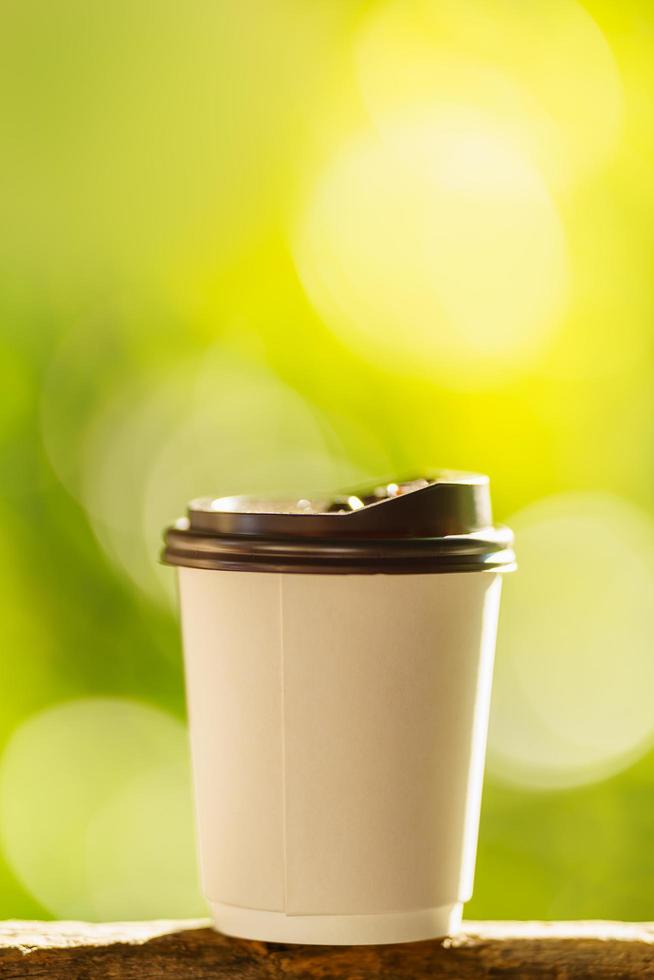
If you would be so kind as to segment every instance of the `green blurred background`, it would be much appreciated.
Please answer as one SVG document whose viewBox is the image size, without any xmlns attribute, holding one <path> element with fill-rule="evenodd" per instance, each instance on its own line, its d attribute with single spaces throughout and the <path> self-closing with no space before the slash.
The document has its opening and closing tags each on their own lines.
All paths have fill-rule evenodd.
<svg viewBox="0 0 654 980">
<path fill-rule="evenodd" d="M 195 871 L 180 648 L 171 571 L 157 565 L 160 531 L 193 496 L 244 491 L 311 492 L 438 466 L 489 472 L 497 517 L 516 528 L 520 573 L 507 579 L 501 624 L 475 894 L 468 917 L 654 918 L 654 655 L 650 619 L 654 605 L 654 283 L 654 9 L 644 0 L 522 3 L 517 0 L 117 0 L 3 0 L 0 9 L 0 265 L 2 501 L 0 746 L 0 916 L 117 919 L 204 914 Z"/>
</svg>

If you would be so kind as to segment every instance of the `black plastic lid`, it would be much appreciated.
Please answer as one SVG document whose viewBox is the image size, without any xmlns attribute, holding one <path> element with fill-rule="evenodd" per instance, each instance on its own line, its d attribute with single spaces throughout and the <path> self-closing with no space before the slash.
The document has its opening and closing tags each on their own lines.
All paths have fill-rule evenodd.
<svg viewBox="0 0 654 980">
<path fill-rule="evenodd" d="M 490 570 L 507 571 L 514 569 L 513 536 L 509 528 L 493 526 L 488 477 L 476 474 L 443 471 L 423 478 L 388 483 L 376 488 L 323 499 L 265 500 L 245 496 L 197 499 L 189 504 L 187 517 L 181 519 L 166 531 L 163 561 L 171 565 L 216 569 L 330 574 L 417 573 Z"/>
</svg>

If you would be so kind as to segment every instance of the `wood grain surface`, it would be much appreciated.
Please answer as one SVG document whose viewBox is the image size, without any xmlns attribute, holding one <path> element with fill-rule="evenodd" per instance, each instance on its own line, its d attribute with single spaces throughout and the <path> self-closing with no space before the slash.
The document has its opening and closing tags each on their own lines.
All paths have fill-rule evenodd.
<svg viewBox="0 0 654 980">
<path fill-rule="evenodd" d="M 551 978 L 654 978 L 654 924 L 598 922 L 532 923 L 528 922 L 467 922 L 458 938 L 389 946 L 347 947 L 295 946 L 231 939 L 213 931 L 205 921 L 186 920 L 97 924 L 61 922 L 7 922 L 0 924 L 0 978 L 41 978 L 45 980 L 173 980 L 277 980 L 284 977 L 329 980 L 419 980 L 423 978 L 514 978 L 520 980 Z"/>
</svg>

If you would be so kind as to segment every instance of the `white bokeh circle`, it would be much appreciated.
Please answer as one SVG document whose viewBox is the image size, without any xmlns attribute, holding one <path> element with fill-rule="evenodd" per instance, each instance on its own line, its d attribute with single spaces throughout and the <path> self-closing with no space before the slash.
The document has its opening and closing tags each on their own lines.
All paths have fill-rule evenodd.
<svg viewBox="0 0 654 980">
<path fill-rule="evenodd" d="M 489 772 L 507 781 L 532 788 L 561 788 L 591 782 L 618 772 L 650 747 L 654 738 L 654 658 L 652 654 L 651 619 L 654 608 L 654 524 L 647 515 L 623 499 L 599 492 L 576 493 L 542 499 L 508 520 L 516 532 L 517 573 L 506 578 L 499 637 L 489 740 Z"/>
<path fill-rule="evenodd" d="M 197 878 L 186 726 L 165 712 L 141 702 L 115 698 L 85 698 L 56 705 L 28 718 L 13 732 L 0 763 L 0 825 L 4 855 L 22 885 L 55 917 L 81 920 L 179 917 L 204 913 Z"/>
</svg>

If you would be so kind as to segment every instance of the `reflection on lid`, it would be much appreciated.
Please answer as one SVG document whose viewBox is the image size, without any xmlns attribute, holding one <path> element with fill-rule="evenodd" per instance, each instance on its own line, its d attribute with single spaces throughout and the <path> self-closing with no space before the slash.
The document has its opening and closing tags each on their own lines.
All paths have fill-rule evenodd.
<svg viewBox="0 0 654 980">
<path fill-rule="evenodd" d="M 355 495 L 339 496 L 334 498 L 323 511 L 327 513 L 345 513 L 359 510 L 369 505 L 388 499 L 397 497 L 429 485 L 429 481 L 423 478 L 400 483 L 392 482 L 377 487 L 372 491 Z"/>
<path fill-rule="evenodd" d="M 209 500 L 201 499 L 193 502 L 192 510 L 207 510 L 218 513 L 265 514 L 344 514 L 354 512 L 372 504 L 403 495 L 429 486 L 430 481 L 424 478 L 416 478 L 399 483 L 391 482 L 378 486 L 368 491 L 335 496 L 331 499 L 321 499 L 311 500 L 304 498 L 297 500 L 264 499 L 245 496 L 227 496 Z"/>
</svg>

